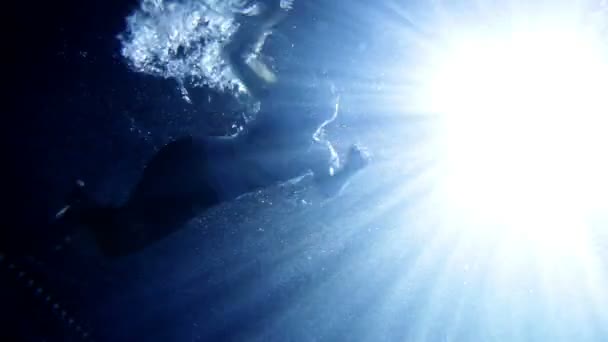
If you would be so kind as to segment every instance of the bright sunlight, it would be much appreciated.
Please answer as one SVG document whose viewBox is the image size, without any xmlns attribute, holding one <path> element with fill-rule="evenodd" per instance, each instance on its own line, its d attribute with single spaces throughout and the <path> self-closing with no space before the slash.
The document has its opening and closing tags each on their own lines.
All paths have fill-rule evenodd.
<svg viewBox="0 0 608 342">
<path fill-rule="evenodd" d="M 441 117 L 438 132 L 441 188 L 450 209 L 466 220 L 468 226 L 478 228 L 497 227 L 525 234 L 534 240 L 559 242 L 570 242 L 576 233 L 593 224 L 597 214 L 606 208 L 606 194 L 608 190 L 608 132 L 608 61 L 605 47 L 599 37 L 583 27 L 553 24 L 524 26 L 511 25 L 508 29 L 452 33 L 434 53 L 425 84 L 425 100 L 432 111 Z"/>
</svg>

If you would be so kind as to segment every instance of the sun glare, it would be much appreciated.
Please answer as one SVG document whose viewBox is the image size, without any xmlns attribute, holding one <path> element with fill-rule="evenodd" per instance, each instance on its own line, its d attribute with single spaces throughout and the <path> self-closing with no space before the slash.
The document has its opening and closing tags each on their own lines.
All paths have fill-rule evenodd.
<svg viewBox="0 0 608 342">
<path fill-rule="evenodd" d="M 550 231 L 552 236 L 571 241 L 573 232 L 591 224 L 599 212 L 606 209 L 606 194 L 608 190 L 608 124 L 608 61 L 601 43 L 595 36 L 583 30 L 556 27 L 547 29 L 521 30 L 454 35 L 434 55 L 425 95 L 429 109 L 441 117 L 437 133 L 441 191 L 448 201 L 450 209 L 484 227 L 503 227 L 543 235 Z"/>
</svg>

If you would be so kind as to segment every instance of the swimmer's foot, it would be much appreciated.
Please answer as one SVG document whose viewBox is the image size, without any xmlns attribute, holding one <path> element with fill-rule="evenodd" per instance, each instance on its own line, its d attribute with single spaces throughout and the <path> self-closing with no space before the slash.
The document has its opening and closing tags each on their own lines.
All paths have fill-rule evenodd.
<svg viewBox="0 0 608 342">
<path fill-rule="evenodd" d="M 346 160 L 344 168 L 349 171 L 354 172 L 362 169 L 368 165 L 371 160 L 371 156 L 369 152 L 364 148 L 360 146 L 355 144 L 350 147 Z"/>
<path fill-rule="evenodd" d="M 249 58 L 246 62 L 256 75 L 261 79 L 268 83 L 276 83 L 277 79 L 275 74 L 267 65 L 262 62 L 257 58 Z"/>
<path fill-rule="evenodd" d="M 84 188 L 85 184 L 83 180 L 76 180 L 74 187 L 68 195 L 66 201 L 66 205 L 60 210 L 56 214 L 54 219 L 59 220 L 66 217 L 66 213 L 67 214 L 72 211 L 77 207 L 81 206 L 81 205 L 88 200 L 84 192 Z"/>
</svg>

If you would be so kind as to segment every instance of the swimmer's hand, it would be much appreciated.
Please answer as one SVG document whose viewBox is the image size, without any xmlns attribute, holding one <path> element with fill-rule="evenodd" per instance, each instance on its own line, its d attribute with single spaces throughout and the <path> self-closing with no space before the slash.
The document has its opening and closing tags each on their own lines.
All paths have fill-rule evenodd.
<svg viewBox="0 0 608 342">
<path fill-rule="evenodd" d="M 360 170 L 367 166 L 371 160 L 371 155 L 366 149 L 361 146 L 354 144 L 350 148 L 348 152 L 346 161 L 344 167 L 345 171 L 354 172 Z"/>
<path fill-rule="evenodd" d="M 277 77 L 273 71 L 265 64 L 257 58 L 249 58 L 246 62 L 247 64 L 258 77 L 263 80 L 267 83 L 277 83 Z"/>
</svg>

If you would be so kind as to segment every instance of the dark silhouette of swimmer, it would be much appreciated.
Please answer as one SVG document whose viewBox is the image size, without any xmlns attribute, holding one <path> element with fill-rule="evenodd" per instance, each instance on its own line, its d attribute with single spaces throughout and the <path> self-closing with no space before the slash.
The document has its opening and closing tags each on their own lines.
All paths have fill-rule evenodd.
<svg viewBox="0 0 608 342">
<path fill-rule="evenodd" d="M 231 43 L 227 45 L 225 51 L 234 71 L 240 78 L 251 95 L 261 101 L 262 106 L 258 118 L 238 135 L 222 137 L 184 137 L 166 145 L 157 152 L 146 166 L 139 181 L 124 204 L 117 206 L 101 206 L 83 194 L 84 183 L 78 181 L 67 205 L 58 215 L 59 219 L 88 227 L 92 231 L 101 252 L 107 256 L 120 256 L 135 252 L 179 229 L 206 209 L 255 190 L 267 187 L 311 173 L 318 189 L 326 196 L 333 196 L 339 193 L 353 175 L 367 164 L 369 157 L 359 148 L 353 145 L 348 152 L 346 162 L 342 164 L 330 143 L 322 139 L 321 134 L 324 126 L 335 118 L 337 111 L 337 98 L 333 93 L 327 101 L 313 98 L 319 91 L 295 89 L 283 83 L 260 62 L 252 60 L 245 55 L 258 48 L 269 31 L 283 14 L 277 3 L 276 7 L 268 6 L 257 19 L 244 21 Z"/>
</svg>

